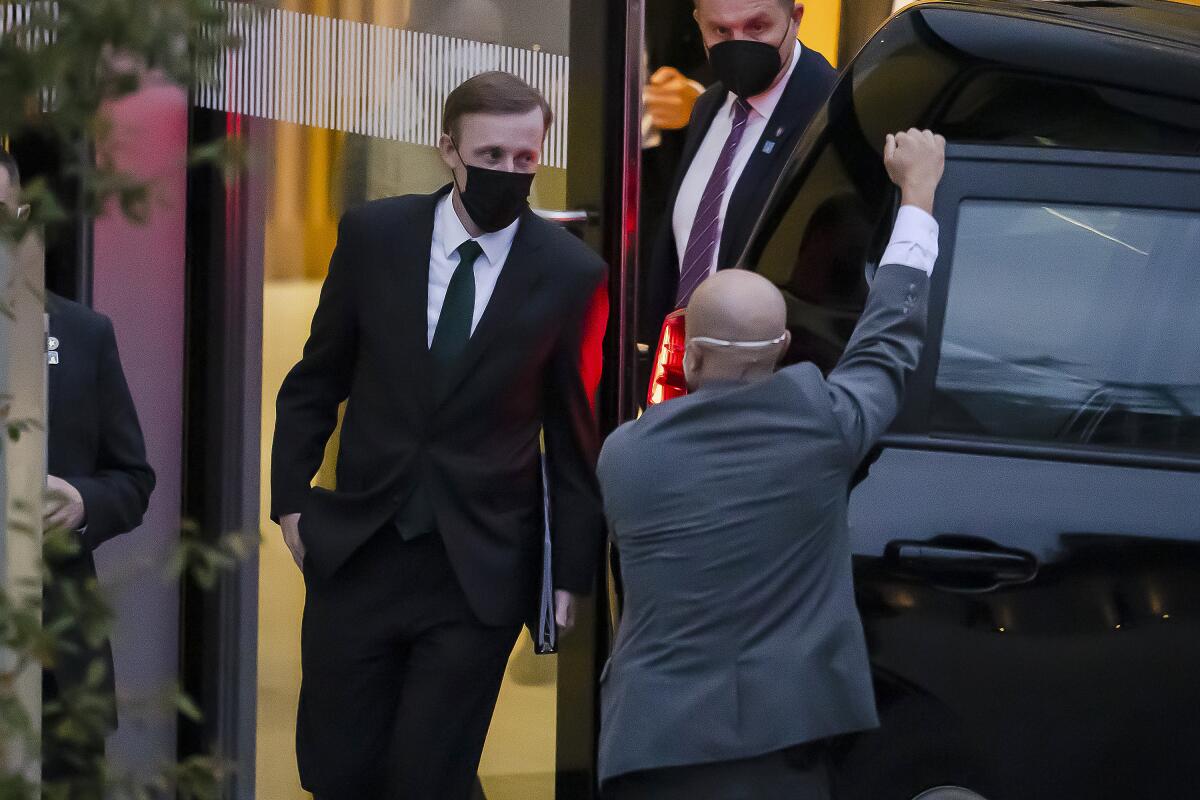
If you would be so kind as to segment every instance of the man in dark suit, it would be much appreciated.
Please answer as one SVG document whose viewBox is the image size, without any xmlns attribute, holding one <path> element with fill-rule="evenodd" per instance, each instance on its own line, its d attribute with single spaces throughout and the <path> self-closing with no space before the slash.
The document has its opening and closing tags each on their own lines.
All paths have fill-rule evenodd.
<svg viewBox="0 0 1200 800">
<path fill-rule="evenodd" d="M 695 16 L 716 81 L 696 102 L 688 128 L 680 165 L 668 196 L 668 214 L 657 229 L 652 259 L 642 268 L 639 340 L 654 347 L 665 315 L 684 306 L 697 285 L 712 272 L 734 266 L 747 243 L 760 210 L 803 130 L 832 90 L 836 72 L 824 57 L 796 41 L 804 6 L 791 0 L 695 0 Z"/>
<path fill-rule="evenodd" d="M 552 114 L 541 94 L 511 74 L 488 73 L 466 81 L 446 99 L 440 150 L 452 174 L 452 184 L 429 196 L 402 196 L 369 203 L 345 214 L 303 357 L 281 387 L 272 459 L 272 513 L 306 579 L 307 594 L 302 633 L 302 682 L 297 745 L 302 784 L 321 798 L 422 798 L 456 800 L 469 795 L 509 652 L 537 601 L 541 570 L 541 499 L 538 432 L 544 430 L 554 517 L 553 576 L 559 627 L 571 627 L 575 596 L 590 591 L 604 533 L 593 464 L 599 444 L 580 361 L 598 359 L 599 338 L 585 335 L 587 312 L 604 283 L 606 266 L 577 239 L 531 213 L 526 200 Z M 345 399 L 335 491 L 309 487 Z"/>
<path fill-rule="evenodd" d="M 44 529 L 78 531 L 76 555 L 54 557 L 49 564 L 51 579 L 46 586 L 44 615 L 48 623 L 67 613 L 76 614 L 68 595 L 96 578 L 93 551 L 107 540 L 140 526 L 155 484 L 155 474 L 147 462 L 143 436 L 121 364 L 112 324 L 107 317 L 49 292 L 45 301 L 49 319 L 48 360 L 48 497 L 44 512 Z M 72 701 L 70 690 L 83 687 L 93 663 L 100 662 L 104 669 L 99 691 L 112 706 L 106 716 L 109 730 L 116 728 L 116 714 L 113 661 L 110 643 L 90 644 L 84 632 L 73 625 L 62 636 L 71 647 L 59 653 L 54 666 L 44 674 L 44 704 Z M 67 763 L 62 748 L 48 744 L 45 762 L 47 776 L 76 772 L 80 765 Z M 103 753 L 103 738 L 94 738 L 94 752 Z M 61 713 L 47 714 L 47 724 L 53 726 Z"/>
<path fill-rule="evenodd" d="M 69 554 L 56 547 L 49 560 L 50 577 L 45 586 L 43 616 L 48 627 L 70 620 L 61 631 L 53 666 L 43 673 L 44 779 L 69 786 L 73 798 L 101 797 L 96 760 L 104 755 L 104 735 L 117 727 L 112 651 L 108 640 L 97 643 L 78 621 L 96 610 L 79 606 L 84 586 L 96 578 L 93 551 L 107 540 L 136 528 L 142 522 L 156 478 L 146 459 L 143 436 L 121 364 L 112 324 L 106 316 L 47 292 L 48 335 L 47 490 L 43 513 L 43 529 L 73 533 Z M 20 181 L 16 161 L 0 150 L 0 206 L 17 209 Z M 92 683 L 98 663 L 99 684 Z M 92 705 L 98 695 L 103 708 Z"/>
<path fill-rule="evenodd" d="M 789 344 L 785 298 L 766 278 L 741 269 L 719 273 L 701 284 L 688 305 L 684 369 L 692 394 L 657 405 L 611 434 L 602 451 L 598 471 L 613 539 L 621 551 L 627 602 L 613 651 L 603 675 L 599 775 L 611 800 L 735 800 L 739 798 L 826 799 L 831 789 L 821 742 L 831 737 L 878 725 L 863 628 L 854 602 L 845 486 L 861 460 L 898 412 L 906 380 L 917 365 L 924 338 L 929 277 L 937 252 L 937 224 L 930 215 L 943 166 L 944 140 L 925 130 L 889 136 L 884 153 L 889 173 L 901 189 L 903 204 L 856 331 L 827 380 L 811 362 L 772 371 Z"/>
</svg>

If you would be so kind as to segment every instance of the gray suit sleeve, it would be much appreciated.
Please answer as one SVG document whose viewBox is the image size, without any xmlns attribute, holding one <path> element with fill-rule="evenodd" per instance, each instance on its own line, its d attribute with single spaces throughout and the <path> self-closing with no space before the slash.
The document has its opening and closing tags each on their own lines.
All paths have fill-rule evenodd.
<svg viewBox="0 0 1200 800">
<path fill-rule="evenodd" d="M 827 378 L 827 388 L 831 399 L 833 412 L 847 449 L 851 464 L 858 464 L 885 431 L 900 410 L 906 380 L 918 363 L 926 329 L 929 276 L 922 270 L 890 263 L 878 269 L 862 316 L 840 361 Z"/>
</svg>

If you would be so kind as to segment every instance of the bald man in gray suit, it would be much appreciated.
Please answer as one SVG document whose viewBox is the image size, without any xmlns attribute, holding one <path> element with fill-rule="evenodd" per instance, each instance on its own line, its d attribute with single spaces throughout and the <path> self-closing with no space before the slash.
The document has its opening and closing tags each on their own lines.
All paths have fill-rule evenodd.
<svg viewBox="0 0 1200 800">
<path fill-rule="evenodd" d="M 841 360 L 827 378 L 809 362 L 774 371 L 789 342 L 784 299 L 771 282 L 741 269 L 719 272 L 700 286 L 688 306 L 684 369 L 692 394 L 657 406 L 613 433 L 602 449 L 598 471 L 612 535 L 621 553 L 626 603 L 615 646 L 601 680 L 602 700 L 599 773 L 606 797 L 616 800 L 824 799 L 831 791 L 822 740 L 878 726 L 863 630 L 854 600 L 847 522 L 847 488 L 853 472 L 898 412 L 907 376 L 916 368 L 924 336 L 929 278 L 937 252 L 937 225 L 930 214 L 944 163 L 944 140 L 925 130 L 887 136 L 884 163 L 902 192 L 902 207 L 862 316 Z"/>
</svg>

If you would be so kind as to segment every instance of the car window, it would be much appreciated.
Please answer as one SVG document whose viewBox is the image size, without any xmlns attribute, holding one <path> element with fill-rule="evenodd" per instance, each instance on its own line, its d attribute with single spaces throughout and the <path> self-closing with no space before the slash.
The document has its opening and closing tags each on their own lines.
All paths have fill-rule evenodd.
<svg viewBox="0 0 1200 800">
<path fill-rule="evenodd" d="M 1034 442 L 1200 454 L 1200 214 L 1160 210 L 967 199 L 960 205 L 931 420 L 933 432 Z"/>
<path fill-rule="evenodd" d="M 998 143 L 1046 147 L 1067 147 L 1079 149 L 1190 154 L 1200 153 L 1200 106 L 1193 102 L 1150 94 L 1057 79 L 1045 76 L 983 70 L 966 80 L 955 94 L 938 123 L 938 130 L 953 141 Z"/>
<path fill-rule="evenodd" d="M 826 147 L 804 182 L 785 187 L 784 202 L 777 203 L 776 218 L 769 220 L 770 235 L 761 244 L 760 255 L 749 264 L 779 287 L 787 302 L 788 324 L 794 338 L 783 363 L 811 361 L 827 373 L 838 361 L 863 309 L 868 291 L 865 267 L 887 194 L 879 191 L 865 192 L 862 185 L 880 181 L 881 176 L 856 174 L 846 163 L 851 157 L 878 160 L 878 156 L 868 150 L 864 157 L 831 145 Z M 869 205 L 865 196 L 877 196 L 876 208 Z"/>
</svg>

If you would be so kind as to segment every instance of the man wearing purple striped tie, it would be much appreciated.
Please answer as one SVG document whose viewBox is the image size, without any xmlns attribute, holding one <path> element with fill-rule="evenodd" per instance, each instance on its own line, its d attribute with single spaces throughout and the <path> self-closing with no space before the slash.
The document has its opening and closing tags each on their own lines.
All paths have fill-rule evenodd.
<svg viewBox="0 0 1200 800">
<path fill-rule="evenodd" d="M 664 317 L 675 309 L 685 306 L 695 288 L 714 271 L 734 266 L 748 240 L 757 216 L 797 139 L 831 90 L 837 73 L 821 55 L 799 43 L 797 34 L 804 6 L 793 0 L 695 0 L 695 15 L 717 82 L 699 98 L 694 108 L 680 167 L 669 196 L 670 224 L 663 224 L 657 233 L 653 256 L 643 270 L 640 341 L 654 346 Z"/>
</svg>

